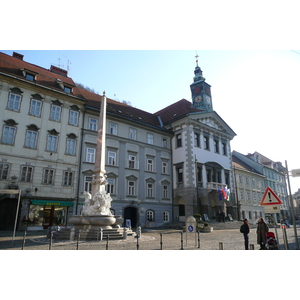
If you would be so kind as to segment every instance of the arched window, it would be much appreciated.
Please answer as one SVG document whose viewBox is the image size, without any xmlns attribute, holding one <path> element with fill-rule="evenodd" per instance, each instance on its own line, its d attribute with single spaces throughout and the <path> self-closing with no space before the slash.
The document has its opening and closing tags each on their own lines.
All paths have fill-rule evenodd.
<svg viewBox="0 0 300 300">
<path fill-rule="evenodd" d="M 155 214 L 153 210 L 147 210 L 146 214 L 147 218 L 147 222 L 151 222 L 155 221 Z"/>
</svg>

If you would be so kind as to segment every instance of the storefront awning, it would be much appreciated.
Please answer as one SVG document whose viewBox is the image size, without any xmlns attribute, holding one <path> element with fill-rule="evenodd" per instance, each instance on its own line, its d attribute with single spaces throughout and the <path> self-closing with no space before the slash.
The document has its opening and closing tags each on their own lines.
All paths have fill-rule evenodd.
<svg viewBox="0 0 300 300">
<path fill-rule="evenodd" d="M 73 202 L 65 201 L 59 201 L 43 200 L 32 200 L 31 203 L 33 205 L 38 205 L 55 206 L 70 206 L 70 207 L 74 206 L 74 204 Z"/>
</svg>

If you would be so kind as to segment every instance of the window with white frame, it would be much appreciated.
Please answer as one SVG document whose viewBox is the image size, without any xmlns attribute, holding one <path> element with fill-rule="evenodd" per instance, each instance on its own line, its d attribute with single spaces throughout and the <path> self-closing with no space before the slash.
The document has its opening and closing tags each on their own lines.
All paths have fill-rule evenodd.
<svg viewBox="0 0 300 300">
<path fill-rule="evenodd" d="M 3 130 L 1 142 L 4 144 L 13 145 L 15 140 L 16 131 L 16 127 L 14 127 L 18 124 L 16 123 L 12 120 L 7 120 L 9 121 L 5 121 L 6 125 L 4 125 Z"/>
<path fill-rule="evenodd" d="M 30 107 L 29 112 L 30 115 L 34 116 L 39 117 L 41 116 L 42 102 L 42 101 L 35 99 L 31 99 Z"/>
<path fill-rule="evenodd" d="M 162 164 L 162 174 L 168 174 L 168 162 L 163 161 Z"/>
<path fill-rule="evenodd" d="M 200 134 L 199 133 L 195 133 L 194 135 L 195 147 L 200 147 Z"/>
<path fill-rule="evenodd" d="M 108 184 L 106 185 L 106 189 L 107 193 L 114 194 L 115 194 L 115 179 L 109 178 L 107 180 Z"/>
<path fill-rule="evenodd" d="M 0 163 L 0 180 L 6 180 L 8 177 L 9 170 L 10 168 L 10 164 L 6 163 Z"/>
<path fill-rule="evenodd" d="M 7 105 L 7 109 L 15 111 L 19 111 L 20 109 L 21 100 L 22 100 L 21 90 L 17 88 L 13 88 L 9 94 L 8 103 Z"/>
<path fill-rule="evenodd" d="M 154 143 L 154 135 L 149 133 L 147 135 L 147 143 L 153 145 Z"/>
<path fill-rule="evenodd" d="M 169 189 L 168 185 L 163 185 L 163 198 L 168 199 L 169 197 L 168 189 Z"/>
<path fill-rule="evenodd" d="M 162 146 L 163 148 L 167 148 L 168 144 L 167 142 L 167 138 L 163 138 L 162 141 Z"/>
<path fill-rule="evenodd" d="M 95 153 L 97 151 L 93 148 L 87 148 L 86 157 L 86 162 L 94 163 L 95 161 Z"/>
<path fill-rule="evenodd" d="M 176 146 L 177 148 L 182 147 L 182 134 L 177 134 L 176 137 Z"/>
<path fill-rule="evenodd" d="M 169 222 L 169 218 L 170 220 L 169 216 L 169 212 L 165 211 L 164 213 L 163 211 L 163 222 Z"/>
<path fill-rule="evenodd" d="M 135 155 L 129 155 L 128 163 L 128 167 L 132 169 L 137 169 L 138 167 L 138 165 L 137 160 Z"/>
<path fill-rule="evenodd" d="M 91 193 L 92 189 L 92 176 L 85 176 L 84 181 L 84 191 L 87 192 Z"/>
<path fill-rule="evenodd" d="M 72 186 L 73 184 L 74 176 L 74 172 L 70 171 L 64 171 L 63 180 L 63 185 L 66 186 Z"/>
<path fill-rule="evenodd" d="M 240 192 L 240 200 L 243 201 L 245 200 L 244 196 L 244 192 L 242 189 Z"/>
<path fill-rule="evenodd" d="M 60 106 L 53 104 L 51 105 L 50 120 L 56 121 L 60 121 L 61 115 L 61 106 Z"/>
<path fill-rule="evenodd" d="M 54 170 L 49 168 L 45 168 L 44 170 L 43 179 L 43 183 L 46 184 L 50 184 L 48 185 L 54 184 Z"/>
<path fill-rule="evenodd" d="M 154 172 L 154 159 L 152 158 L 147 158 L 147 171 L 150 172 Z"/>
<path fill-rule="evenodd" d="M 37 131 L 29 130 L 29 128 L 26 132 L 25 147 L 27 148 L 36 149 L 37 147 L 37 143 L 38 133 Z"/>
<path fill-rule="evenodd" d="M 76 139 L 71 137 L 71 136 L 67 138 L 66 149 L 66 154 L 73 155 L 77 154 L 76 153 Z"/>
<path fill-rule="evenodd" d="M 151 222 L 155 221 L 155 214 L 153 210 L 147 210 L 146 214 L 147 220 L 147 222 Z"/>
<path fill-rule="evenodd" d="M 111 123 L 110 122 L 109 133 L 113 135 L 117 135 L 117 124 Z"/>
<path fill-rule="evenodd" d="M 108 151 L 108 165 L 115 166 L 116 164 L 116 152 L 110 151 Z"/>
<path fill-rule="evenodd" d="M 135 181 L 128 181 L 128 195 L 131 196 L 135 196 Z"/>
<path fill-rule="evenodd" d="M 23 182 L 31 182 L 32 180 L 33 171 L 33 167 L 31 166 L 22 166 L 21 171 L 21 176 L 20 181 Z"/>
<path fill-rule="evenodd" d="M 69 124 L 71 125 L 78 126 L 79 116 L 79 111 L 71 110 L 69 112 Z"/>
<path fill-rule="evenodd" d="M 132 128 L 130 128 L 129 131 L 129 138 L 133 140 L 136 140 L 137 138 L 137 130 Z"/>
<path fill-rule="evenodd" d="M 89 118 L 89 129 L 95 131 L 97 131 L 97 127 L 98 121 L 97 119 Z"/>
<path fill-rule="evenodd" d="M 153 197 L 154 193 L 154 184 L 152 183 L 147 183 L 147 197 Z"/>
<path fill-rule="evenodd" d="M 250 202 L 251 200 L 251 195 L 250 191 L 247 191 L 247 201 Z"/>
<path fill-rule="evenodd" d="M 57 152 L 58 138 L 58 136 L 53 134 L 49 133 L 47 139 L 47 146 L 46 150 L 52 152 Z"/>
</svg>

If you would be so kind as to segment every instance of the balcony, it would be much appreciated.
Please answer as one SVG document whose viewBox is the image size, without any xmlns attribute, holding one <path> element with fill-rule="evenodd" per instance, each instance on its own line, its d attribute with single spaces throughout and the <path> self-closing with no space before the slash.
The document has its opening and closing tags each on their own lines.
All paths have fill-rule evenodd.
<svg viewBox="0 0 300 300">
<path fill-rule="evenodd" d="M 225 184 L 213 182 L 208 182 L 207 185 L 207 189 L 214 190 L 218 191 L 216 190 L 220 189 L 221 190 L 225 188 L 227 185 Z"/>
</svg>

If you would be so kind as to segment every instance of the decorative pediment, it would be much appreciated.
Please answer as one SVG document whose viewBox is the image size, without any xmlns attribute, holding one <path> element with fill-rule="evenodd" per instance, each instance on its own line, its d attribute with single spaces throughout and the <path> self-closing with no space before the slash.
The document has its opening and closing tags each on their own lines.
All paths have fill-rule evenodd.
<svg viewBox="0 0 300 300">
<path fill-rule="evenodd" d="M 126 176 L 126 179 L 129 180 L 137 181 L 138 179 L 139 178 L 135 176 L 131 174 L 131 175 Z"/>
</svg>

